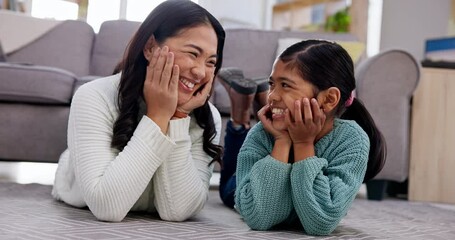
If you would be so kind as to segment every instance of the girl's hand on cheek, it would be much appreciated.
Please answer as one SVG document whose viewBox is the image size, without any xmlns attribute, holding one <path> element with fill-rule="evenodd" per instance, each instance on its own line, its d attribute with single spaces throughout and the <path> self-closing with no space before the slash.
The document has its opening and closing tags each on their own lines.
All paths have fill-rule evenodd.
<svg viewBox="0 0 455 240">
<path fill-rule="evenodd" d="M 291 139 L 287 130 L 278 130 L 273 127 L 271 116 L 270 118 L 271 112 L 270 105 L 267 104 L 262 108 L 258 111 L 258 117 L 259 119 L 262 123 L 266 131 L 274 136 L 275 140 L 281 140 L 291 142 Z"/>
<path fill-rule="evenodd" d="M 179 70 L 178 66 L 174 65 L 174 54 L 169 51 L 169 47 L 165 46 L 161 49 L 157 47 L 154 49 L 152 58 L 146 70 L 146 78 L 144 82 L 143 93 L 147 109 L 146 115 L 159 125 L 163 132 L 167 132 L 167 125 L 176 110 L 178 97 L 178 88 Z"/>
<path fill-rule="evenodd" d="M 288 131 L 291 138 L 294 144 L 314 144 L 317 135 L 320 133 L 325 122 L 326 116 L 320 108 L 318 103 L 316 99 L 303 98 L 302 100 L 296 100 L 294 106 L 294 112 L 293 117 L 288 109 L 286 112 L 286 121 L 288 125 Z"/>
<path fill-rule="evenodd" d="M 177 110 L 181 112 L 188 113 L 199 107 L 203 106 L 210 96 L 210 93 L 212 88 L 213 78 L 211 78 L 207 83 L 202 86 L 202 90 L 201 88 L 195 95 L 191 97 L 189 101 L 180 106 L 177 107 Z"/>
</svg>

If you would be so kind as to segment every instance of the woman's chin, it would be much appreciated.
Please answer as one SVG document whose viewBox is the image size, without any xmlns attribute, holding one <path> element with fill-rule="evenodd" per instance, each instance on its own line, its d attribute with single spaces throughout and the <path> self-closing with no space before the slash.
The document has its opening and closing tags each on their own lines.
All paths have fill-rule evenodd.
<svg viewBox="0 0 455 240">
<path fill-rule="evenodd" d="M 178 101 L 177 106 L 181 106 L 187 103 L 191 98 L 191 94 L 183 93 L 180 92 L 178 97 Z"/>
</svg>

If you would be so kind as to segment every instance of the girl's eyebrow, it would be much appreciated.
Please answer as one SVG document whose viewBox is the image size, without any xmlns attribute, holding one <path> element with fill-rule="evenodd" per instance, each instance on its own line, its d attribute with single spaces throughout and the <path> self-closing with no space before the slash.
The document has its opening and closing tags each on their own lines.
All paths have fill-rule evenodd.
<svg viewBox="0 0 455 240">
<path fill-rule="evenodd" d="M 297 83 L 293 80 L 286 77 L 280 77 L 277 79 L 283 82 L 294 84 L 295 84 Z"/>
<path fill-rule="evenodd" d="M 185 44 L 184 46 L 193 48 L 197 50 L 198 52 L 202 54 L 203 52 L 204 54 L 204 50 L 200 47 L 196 45 L 192 44 Z M 214 54 L 208 57 L 210 58 L 215 57 L 213 58 L 218 58 L 218 55 L 216 54 Z"/>
</svg>

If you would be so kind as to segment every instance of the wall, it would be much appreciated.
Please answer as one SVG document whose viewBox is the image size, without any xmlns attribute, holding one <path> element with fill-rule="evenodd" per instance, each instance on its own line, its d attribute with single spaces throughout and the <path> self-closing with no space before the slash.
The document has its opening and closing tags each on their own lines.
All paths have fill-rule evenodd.
<svg viewBox="0 0 455 240">
<path fill-rule="evenodd" d="M 198 3 L 205 8 L 217 18 L 222 23 L 225 28 L 230 28 L 243 27 L 250 28 L 271 29 L 271 17 L 272 7 L 277 0 L 231 0 L 227 1 L 213 0 L 199 0 Z"/>
<path fill-rule="evenodd" d="M 380 52 L 388 49 L 397 48 L 406 50 L 412 54 L 418 61 L 422 60 L 424 56 L 424 48 L 425 40 L 429 38 L 436 38 L 443 37 L 448 35 L 448 27 L 450 16 L 451 4 L 451 0 L 383 0 L 382 23 L 380 45 Z"/>
</svg>

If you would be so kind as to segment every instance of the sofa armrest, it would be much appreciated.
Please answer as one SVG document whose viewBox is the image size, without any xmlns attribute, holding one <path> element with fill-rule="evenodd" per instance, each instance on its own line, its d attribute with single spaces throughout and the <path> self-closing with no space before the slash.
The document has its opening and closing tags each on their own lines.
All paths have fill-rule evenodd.
<svg viewBox="0 0 455 240">
<path fill-rule="evenodd" d="M 76 76 L 70 72 L 59 68 L 35 65 L 28 64 L 10 63 L 0 62 L 0 101 L 15 102 L 37 103 L 42 104 L 69 104 L 72 97 L 73 89 L 76 80 Z"/>
</svg>

